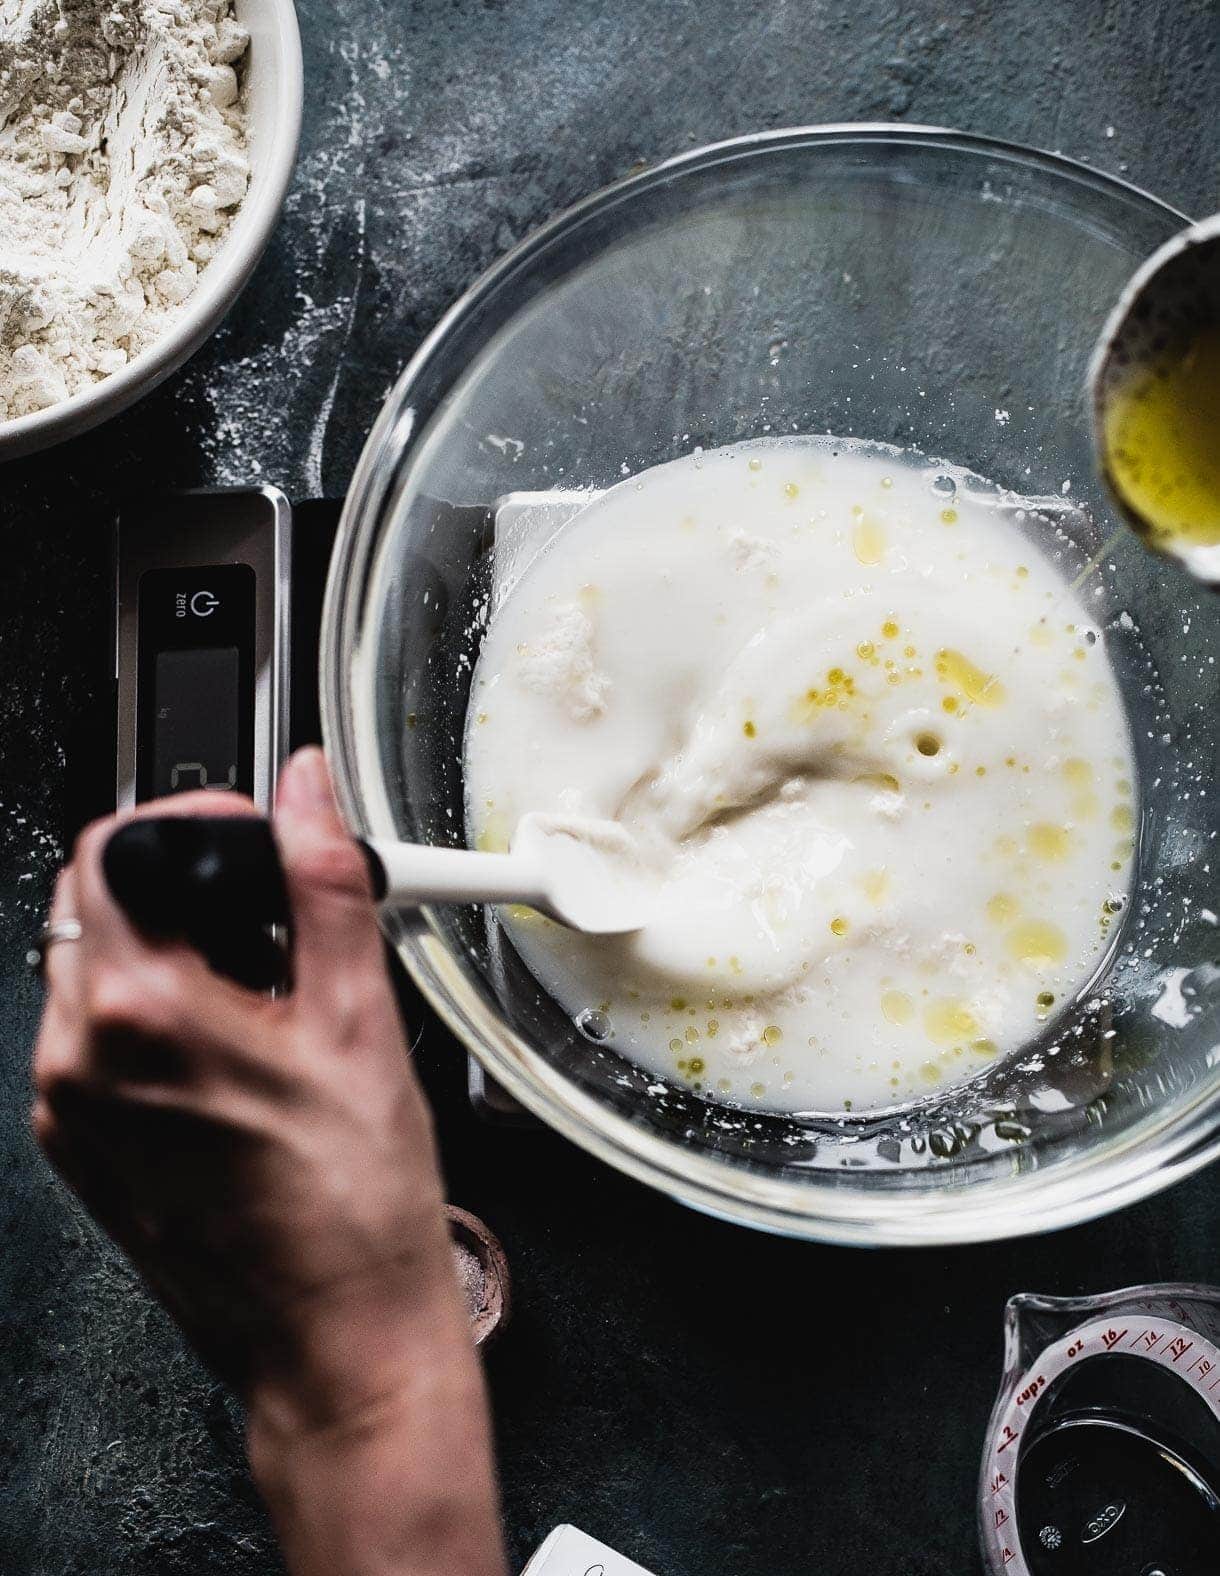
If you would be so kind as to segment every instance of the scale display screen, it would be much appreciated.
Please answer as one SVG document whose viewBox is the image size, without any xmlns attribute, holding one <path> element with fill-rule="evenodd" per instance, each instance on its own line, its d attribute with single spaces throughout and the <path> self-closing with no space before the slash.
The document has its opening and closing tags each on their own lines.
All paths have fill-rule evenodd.
<svg viewBox="0 0 1220 1576">
<path fill-rule="evenodd" d="M 139 583 L 139 653 L 137 691 L 137 799 L 141 801 L 199 789 L 252 793 L 254 784 L 255 649 L 255 572 L 246 564 L 146 571 Z"/>
<path fill-rule="evenodd" d="M 237 788 L 240 771 L 240 653 L 237 647 L 203 648 L 164 651 L 157 653 L 154 684 L 153 794 L 157 797 L 198 788 Z"/>
</svg>

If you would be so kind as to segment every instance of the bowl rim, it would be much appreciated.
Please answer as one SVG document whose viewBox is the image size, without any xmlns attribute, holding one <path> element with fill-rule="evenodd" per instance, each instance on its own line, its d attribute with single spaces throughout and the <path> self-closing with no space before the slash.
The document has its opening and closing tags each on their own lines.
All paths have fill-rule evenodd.
<svg viewBox="0 0 1220 1576">
<path fill-rule="evenodd" d="M 972 1183 L 968 1189 L 882 1193 L 843 1185 L 813 1189 L 794 1178 L 763 1175 L 709 1152 L 680 1147 L 592 1098 L 493 1012 L 457 966 L 431 909 L 388 914 L 382 924 L 413 980 L 442 1022 L 508 1093 L 551 1128 L 616 1169 L 708 1215 L 783 1235 L 849 1246 L 946 1246 L 1012 1238 L 1078 1224 L 1142 1199 L 1220 1157 L 1220 1081 L 1204 1087 L 1183 1107 L 1117 1137 L 1101 1158 L 1087 1151 L 1038 1170 Z M 319 677 L 323 734 L 344 816 L 361 836 L 395 835 L 380 784 L 371 795 L 359 769 L 369 741 L 357 738 L 363 726 L 345 696 L 371 655 L 361 641 L 351 641 L 345 666 L 344 634 L 357 629 L 377 536 L 377 508 L 392 478 L 390 434 L 407 443 L 416 423 L 411 391 L 459 324 L 526 262 L 588 216 L 679 171 L 778 147 L 893 142 L 1011 159 L 1113 194 L 1185 227 L 1189 218 L 1139 186 L 1057 153 L 950 128 L 871 122 L 779 128 L 723 140 L 678 154 L 597 190 L 552 217 L 486 269 L 444 314 L 419 346 L 387 397 L 365 444 L 349 487 L 329 574 L 323 614 Z"/>
<path fill-rule="evenodd" d="M 260 190 L 257 204 L 244 199 L 216 256 L 203 271 L 199 284 L 165 334 L 117 372 L 47 408 L 0 423 L 0 463 L 34 453 L 89 430 L 151 392 L 197 350 L 216 327 L 253 272 L 277 224 L 294 173 L 302 123 L 304 88 L 302 46 L 294 0 L 245 0 L 249 4 L 266 7 L 279 52 L 275 70 L 274 110 L 267 123 L 265 156 L 258 155 Z"/>
</svg>

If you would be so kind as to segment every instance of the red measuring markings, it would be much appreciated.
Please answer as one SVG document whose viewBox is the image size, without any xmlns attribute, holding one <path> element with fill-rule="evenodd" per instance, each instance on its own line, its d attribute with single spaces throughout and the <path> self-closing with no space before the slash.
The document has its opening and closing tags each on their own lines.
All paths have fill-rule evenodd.
<svg viewBox="0 0 1220 1576">
<path fill-rule="evenodd" d="M 1045 1371 L 1026 1370 L 1005 1394 L 1008 1421 L 1000 1423 L 994 1441 L 995 1458 L 1022 1439 L 1024 1421 L 1052 1380 L 1077 1361 L 1121 1347 L 1135 1355 L 1145 1357 L 1164 1366 L 1177 1366 L 1181 1375 L 1210 1397 L 1220 1396 L 1220 1351 L 1202 1334 L 1169 1321 L 1160 1324 L 1106 1325 L 1099 1319 L 1078 1327 L 1060 1344 L 1047 1348 L 1038 1359 Z M 988 1483 L 992 1505 L 990 1523 L 983 1522 L 986 1547 L 998 1552 L 1000 1565 L 1006 1570 L 1015 1561 L 1020 1571 L 1020 1549 L 1004 1543 L 1004 1529 L 1015 1524 L 1015 1513 L 1008 1501 L 1011 1482 L 997 1464 Z M 1135 1315 L 1157 1315 L 1152 1308 L 1127 1308 L 1121 1311 Z"/>
</svg>

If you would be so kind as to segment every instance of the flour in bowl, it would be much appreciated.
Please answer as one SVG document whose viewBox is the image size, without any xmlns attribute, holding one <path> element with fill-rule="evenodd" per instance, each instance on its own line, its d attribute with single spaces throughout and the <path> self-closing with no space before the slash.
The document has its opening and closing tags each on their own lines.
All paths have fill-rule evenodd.
<svg viewBox="0 0 1220 1576">
<path fill-rule="evenodd" d="M 159 339 L 190 298 L 246 193 L 250 172 L 245 118 L 237 74 L 249 37 L 233 16 L 231 0 L 0 0 L 0 423 L 46 408 L 113 374 Z"/>
</svg>

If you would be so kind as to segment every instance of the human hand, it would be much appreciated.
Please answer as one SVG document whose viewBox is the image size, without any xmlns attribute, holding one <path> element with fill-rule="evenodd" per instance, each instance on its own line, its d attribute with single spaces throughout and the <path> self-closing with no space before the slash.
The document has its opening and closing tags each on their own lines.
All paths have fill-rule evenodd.
<svg viewBox="0 0 1220 1576">
<path fill-rule="evenodd" d="M 336 1459 L 375 1482 L 376 1462 L 407 1475 L 401 1431 L 409 1430 L 419 1454 L 410 1471 L 433 1520 L 464 1488 L 465 1571 L 499 1570 L 498 1537 L 488 1555 L 486 1525 L 495 1525 L 495 1495 L 481 1382 L 453 1264 L 430 1115 L 411 1067 L 385 967 L 365 863 L 341 824 L 321 752 L 305 751 L 284 772 L 275 823 L 294 918 L 293 992 L 277 1000 L 255 994 L 219 977 L 185 944 L 146 939 L 133 929 L 105 887 L 100 855 L 116 823 L 99 823 L 83 834 L 57 888 L 52 919 L 78 918 L 81 941 L 53 947 L 48 956 L 48 999 L 35 1055 L 35 1132 L 53 1162 L 131 1258 L 211 1366 L 240 1390 L 249 1408 L 252 1459 L 270 1498 L 291 1501 L 298 1533 L 303 1482 L 325 1488 Z M 202 793 L 146 807 L 145 814 L 255 814 L 254 806 L 231 796 Z M 403 1564 L 368 1569 L 448 1571 L 449 1564 Z M 301 1547 L 326 1543 L 314 1523 Z"/>
</svg>

